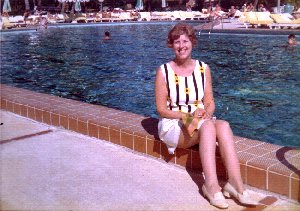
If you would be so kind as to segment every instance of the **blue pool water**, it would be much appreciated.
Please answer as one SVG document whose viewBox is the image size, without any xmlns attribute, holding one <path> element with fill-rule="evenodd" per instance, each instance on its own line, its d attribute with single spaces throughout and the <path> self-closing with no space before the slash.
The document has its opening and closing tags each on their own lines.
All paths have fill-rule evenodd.
<svg viewBox="0 0 300 211">
<path fill-rule="evenodd" d="M 155 70 L 159 65 L 172 59 L 173 55 L 172 50 L 166 47 L 166 39 L 167 33 L 174 23 L 155 23 L 150 24 L 108 24 L 96 25 L 52 27 L 45 31 L 29 31 L 5 33 L 1 33 L 1 83 L 91 103 L 120 109 L 148 116 L 157 117 L 154 98 L 154 88 Z M 300 148 L 300 83 L 300 47 L 286 47 L 287 35 L 251 35 L 221 34 L 209 36 L 205 34 L 198 37 L 199 42 L 193 53 L 193 57 L 204 61 L 210 65 L 213 76 L 214 93 L 217 105 L 216 116 L 230 121 L 235 134 L 241 136 L 292 147 Z M 106 41 L 101 40 L 106 30 L 111 32 L 112 40 Z"/>
</svg>

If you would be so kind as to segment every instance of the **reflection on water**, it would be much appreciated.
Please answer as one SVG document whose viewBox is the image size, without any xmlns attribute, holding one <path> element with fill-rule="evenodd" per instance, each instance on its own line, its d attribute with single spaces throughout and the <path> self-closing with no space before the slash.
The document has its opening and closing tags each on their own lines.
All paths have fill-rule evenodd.
<svg viewBox="0 0 300 211">
<path fill-rule="evenodd" d="M 39 32 L 3 33 L 1 37 L 1 82 L 24 88 L 91 103 L 99 104 L 149 116 L 157 117 L 154 98 L 154 86 L 155 70 L 159 65 L 172 59 L 172 50 L 166 47 L 166 35 L 172 24 L 141 24 L 97 25 L 77 27 L 58 27 Z M 213 73 L 213 79 L 214 93 L 217 105 L 216 115 L 230 121 L 235 134 L 276 144 L 300 148 L 300 124 L 298 116 L 300 116 L 300 89 L 299 82 L 300 60 L 299 47 L 290 48 L 286 46 L 287 36 L 241 35 L 213 35 L 209 37 L 204 34 L 199 37 L 199 42 L 193 53 L 193 57 L 202 60 L 209 64 Z M 110 31 L 112 40 L 103 42 L 102 38 L 105 31 Z"/>
</svg>

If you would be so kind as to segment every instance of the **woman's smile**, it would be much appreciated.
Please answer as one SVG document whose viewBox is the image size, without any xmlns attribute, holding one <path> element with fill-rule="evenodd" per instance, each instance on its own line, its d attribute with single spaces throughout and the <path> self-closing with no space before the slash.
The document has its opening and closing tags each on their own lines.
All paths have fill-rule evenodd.
<svg viewBox="0 0 300 211">
<path fill-rule="evenodd" d="M 189 57 L 191 55 L 192 47 L 192 43 L 187 35 L 183 34 L 185 35 L 180 35 L 180 37 L 176 40 L 174 40 L 173 47 L 173 49 L 177 57 L 181 57 L 180 58 L 184 56 Z"/>
</svg>

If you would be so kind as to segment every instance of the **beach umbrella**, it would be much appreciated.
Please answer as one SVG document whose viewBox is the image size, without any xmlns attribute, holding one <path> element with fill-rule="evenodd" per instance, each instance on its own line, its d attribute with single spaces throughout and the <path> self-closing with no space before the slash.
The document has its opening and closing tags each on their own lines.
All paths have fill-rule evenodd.
<svg viewBox="0 0 300 211">
<path fill-rule="evenodd" d="M 3 12 L 11 12 L 11 8 L 9 0 L 5 0 L 3 6 Z"/>
<path fill-rule="evenodd" d="M 81 6 L 80 1 L 76 1 L 75 6 L 75 10 L 76 12 L 80 12 L 81 10 Z"/>
<path fill-rule="evenodd" d="M 137 2 L 135 8 L 135 9 L 139 10 L 143 10 L 143 0 L 137 0 Z"/>
<path fill-rule="evenodd" d="M 165 8 L 166 6 L 166 0 L 162 0 L 162 8 Z"/>
</svg>

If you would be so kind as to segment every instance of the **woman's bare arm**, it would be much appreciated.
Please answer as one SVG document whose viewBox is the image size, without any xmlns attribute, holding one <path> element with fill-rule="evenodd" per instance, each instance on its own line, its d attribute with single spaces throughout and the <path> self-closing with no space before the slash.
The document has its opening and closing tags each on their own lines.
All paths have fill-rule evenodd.
<svg viewBox="0 0 300 211">
<path fill-rule="evenodd" d="M 205 73 L 206 79 L 204 94 L 204 108 L 206 111 L 210 116 L 214 113 L 215 109 L 215 104 L 213 94 L 212 81 L 211 72 L 209 66 L 207 66 L 206 69 Z"/>
</svg>

